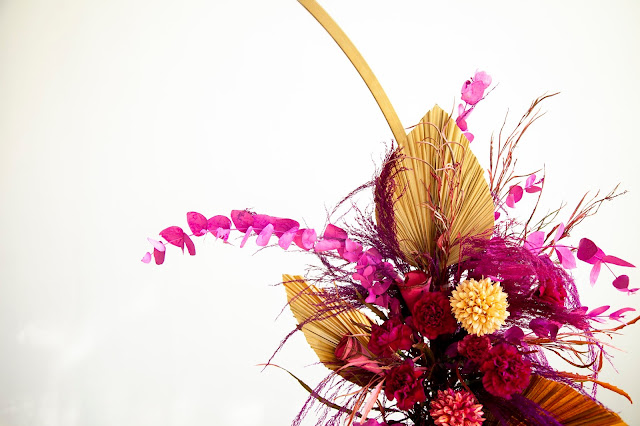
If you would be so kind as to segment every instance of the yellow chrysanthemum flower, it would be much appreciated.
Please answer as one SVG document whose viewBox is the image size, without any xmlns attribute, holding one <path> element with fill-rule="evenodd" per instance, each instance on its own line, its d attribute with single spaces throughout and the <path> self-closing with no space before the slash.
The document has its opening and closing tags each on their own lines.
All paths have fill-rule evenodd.
<svg viewBox="0 0 640 426">
<path fill-rule="evenodd" d="M 507 300 L 507 295 L 502 289 L 499 283 L 493 283 L 488 277 L 479 281 L 472 279 L 463 281 L 453 290 L 450 299 L 453 314 L 457 320 L 468 333 L 480 336 L 493 333 L 504 323 L 509 314 L 507 310 L 508 305 Z"/>
</svg>

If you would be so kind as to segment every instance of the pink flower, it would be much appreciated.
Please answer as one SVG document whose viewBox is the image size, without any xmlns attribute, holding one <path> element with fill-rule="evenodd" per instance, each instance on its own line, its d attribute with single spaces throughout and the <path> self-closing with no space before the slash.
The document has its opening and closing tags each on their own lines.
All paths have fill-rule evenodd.
<svg viewBox="0 0 640 426">
<path fill-rule="evenodd" d="M 464 391 L 456 391 L 449 388 L 444 391 L 438 391 L 437 398 L 431 401 L 429 413 L 436 425 L 449 426 L 480 426 L 484 421 L 482 407 L 470 392 Z"/>
<path fill-rule="evenodd" d="M 368 303 L 375 303 L 382 306 L 386 306 L 383 296 L 393 281 L 391 277 L 397 275 L 392 265 L 388 262 L 383 262 L 380 254 L 375 248 L 371 248 L 361 254 L 356 265 L 356 272 L 351 277 L 358 282 L 368 291 L 368 297 L 364 300 Z"/>
<path fill-rule="evenodd" d="M 411 327 L 403 323 L 397 318 L 393 318 L 384 322 L 382 326 L 372 325 L 372 331 L 370 340 L 368 344 L 368 348 L 373 354 L 384 357 L 388 357 L 399 350 L 409 350 L 413 344 L 412 337 L 413 333 Z"/>
<path fill-rule="evenodd" d="M 491 83 L 491 78 L 487 73 L 480 71 L 475 73 L 475 76 L 471 79 L 466 81 L 463 85 L 461 92 L 462 96 L 461 99 L 471 105 L 477 104 L 484 96 L 484 91 L 488 88 Z"/>
<path fill-rule="evenodd" d="M 478 364 L 482 364 L 488 357 L 492 346 L 488 337 L 486 336 L 478 336 L 474 334 L 465 336 L 461 341 L 458 342 L 457 348 L 459 354 Z"/>
<path fill-rule="evenodd" d="M 510 399 L 513 393 L 520 392 L 526 388 L 529 383 L 531 374 L 531 365 L 529 361 L 522 358 L 522 356 L 515 347 L 502 343 L 491 349 L 489 359 L 482 364 L 481 370 L 484 374 L 483 381 L 483 385 L 488 392 L 496 396 Z"/>
<path fill-rule="evenodd" d="M 416 403 L 425 401 L 426 397 L 421 379 L 422 371 L 415 369 L 412 360 L 406 360 L 405 363 L 391 369 L 385 375 L 385 391 L 386 397 L 390 400 L 397 399 L 397 404 L 399 410 L 407 410 L 413 407 Z"/>
<path fill-rule="evenodd" d="M 422 294 L 421 298 L 417 300 L 413 306 L 412 312 L 413 316 L 413 322 L 416 328 L 421 334 L 429 339 L 434 339 L 440 335 L 454 333 L 457 327 L 457 322 L 452 314 L 449 299 L 442 292 L 427 292 Z"/>
</svg>

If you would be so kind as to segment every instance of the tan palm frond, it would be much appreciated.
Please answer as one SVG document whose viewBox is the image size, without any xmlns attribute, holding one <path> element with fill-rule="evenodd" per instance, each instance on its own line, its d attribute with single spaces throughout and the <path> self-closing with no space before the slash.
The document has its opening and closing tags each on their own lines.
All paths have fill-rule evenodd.
<svg viewBox="0 0 640 426">
<path fill-rule="evenodd" d="M 485 233 L 494 226 L 494 205 L 482 168 L 469 147 L 469 142 L 446 112 L 436 105 L 407 136 L 406 140 L 398 145 L 403 155 L 396 168 L 395 210 L 396 228 L 400 249 L 410 263 L 420 267 L 420 254 L 438 255 L 439 259 L 448 266 L 459 261 L 461 238 Z M 437 254 L 438 238 L 444 251 Z"/>
<path fill-rule="evenodd" d="M 565 426 L 589 425 L 594 426 L 622 426 L 626 424 L 618 415 L 567 385 L 534 375 L 529 386 L 523 395 L 553 415 L 553 417 Z"/>
<path fill-rule="evenodd" d="M 335 350 L 344 335 L 355 335 L 365 348 L 370 338 L 365 335 L 362 325 L 369 327 L 372 323 L 367 316 L 343 302 L 334 304 L 335 308 L 328 312 L 323 313 L 321 318 L 306 322 L 311 318 L 317 318 L 319 308 L 326 306 L 326 302 L 322 290 L 306 283 L 303 277 L 283 274 L 283 284 L 286 290 L 288 303 L 298 323 L 302 325 L 302 330 L 308 343 L 316 353 L 320 361 L 330 369 L 335 370 L 345 364 L 335 357 Z"/>
</svg>

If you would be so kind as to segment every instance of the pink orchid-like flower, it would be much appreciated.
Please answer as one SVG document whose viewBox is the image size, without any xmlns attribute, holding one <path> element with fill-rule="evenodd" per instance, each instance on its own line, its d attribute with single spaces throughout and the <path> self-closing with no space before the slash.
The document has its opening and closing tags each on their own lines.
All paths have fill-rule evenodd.
<svg viewBox="0 0 640 426">
<path fill-rule="evenodd" d="M 471 105 L 477 104 L 484 96 L 484 91 L 491 85 L 491 78 L 485 71 L 477 71 L 472 79 L 468 80 L 464 83 L 461 91 L 462 93 L 462 100 Z"/>
</svg>

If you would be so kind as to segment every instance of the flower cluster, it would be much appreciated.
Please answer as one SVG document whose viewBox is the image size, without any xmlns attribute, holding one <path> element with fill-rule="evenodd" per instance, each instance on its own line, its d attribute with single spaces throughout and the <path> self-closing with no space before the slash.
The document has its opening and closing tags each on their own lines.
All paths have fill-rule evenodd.
<svg viewBox="0 0 640 426">
<path fill-rule="evenodd" d="M 591 265 L 591 284 L 596 281 L 603 266 L 633 267 L 630 263 L 606 253 L 586 237 L 575 247 L 563 241 L 581 220 L 616 193 L 577 207 L 564 223 L 553 224 L 547 216 L 535 226 L 520 225 L 513 217 L 496 223 L 500 212 L 510 214 L 525 194 L 541 194 L 543 180 L 532 174 L 514 174 L 512 167 L 513 150 L 523 131 L 535 118 L 536 101 L 515 130 L 517 140 L 498 141 L 487 181 L 469 146 L 466 118 L 484 97 L 492 79 L 484 72 L 477 72 L 463 87 L 459 116 L 455 121 L 436 106 L 387 157 L 379 175 L 369 186 L 374 190 L 375 214 L 368 216 L 357 209 L 359 227 L 330 223 L 321 234 L 310 228 L 301 228 L 299 221 L 241 210 L 232 210 L 230 216 L 217 215 L 210 218 L 192 211 L 186 215 L 191 235 L 176 225 L 159 232 L 165 242 L 149 238 L 154 250 L 144 255 L 143 262 L 164 263 L 167 243 L 195 255 L 194 237 L 212 236 L 226 242 L 234 232 L 241 238 L 241 248 L 253 237 L 260 248 L 273 243 L 285 250 L 295 247 L 316 255 L 321 261 L 320 272 L 307 278 L 314 286 L 301 277 L 285 276 L 284 284 L 298 327 L 332 374 L 310 392 L 310 399 L 335 410 L 334 422 L 344 415 L 348 424 L 365 426 L 416 425 L 476 426 L 495 423 L 559 424 L 565 419 L 548 404 L 547 392 L 562 393 L 568 404 L 587 405 L 604 417 L 615 416 L 585 393 L 583 383 L 590 382 L 624 393 L 596 379 L 605 355 L 598 336 L 615 333 L 626 324 L 613 328 L 599 328 L 605 319 L 623 322 L 623 315 L 634 308 L 621 308 L 606 316 L 609 305 L 589 310 L 580 303 L 575 281 L 567 271 L 577 267 L 576 259 Z M 584 370 L 581 374 L 556 371 L 547 363 L 547 354 L 557 355 Z M 616 276 L 612 284 L 618 290 L 633 294 L 627 275 Z M 337 394 L 349 395 L 340 406 L 330 399 Z M 517 182 L 518 176 L 526 176 L 525 183 Z M 344 385 L 350 390 L 337 392 Z"/>
</svg>

